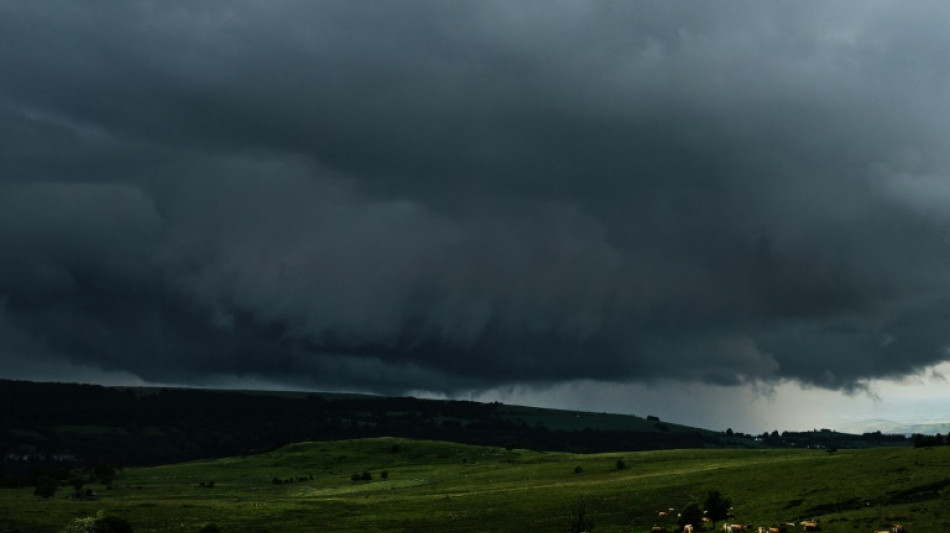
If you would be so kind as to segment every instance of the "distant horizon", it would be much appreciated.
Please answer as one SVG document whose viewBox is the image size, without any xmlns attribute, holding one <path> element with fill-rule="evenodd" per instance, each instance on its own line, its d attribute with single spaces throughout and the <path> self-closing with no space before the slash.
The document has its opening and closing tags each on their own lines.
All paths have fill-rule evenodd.
<svg viewBox="0 0 950 533">
<path fill-rule="evenodd" d="M 794 427 L 767 426 L 771 429 L 750 429 L 740 423 L 718 427 L 707 427 L 691 421 L 681 420 L 668 416 L 636 409 L 630 410 L 580 408 L 563 404 L 545 404 L 529 400 L 521 401 L 491 399 L 491 395 L 475 397 L 448 397 L 426 393 L 411 393 L 395 395 L 353 390 L 302 389 L 258 384 L 243 386 L 179 384 L 163 383 L 100 383 L 85 381 L 11 379 L 11 381 L 22 381 L 39 383 L 93 385 L 114 388 L 186 389 L 228 392 L 259 392 L 313 394 L 335 394 L 387 398 L 410 397 L 429 400 L 474 401 L 481 403 L 497 402 L 508 405 L 573 412 L 596 414 L 604 413 L 617 415 L 636 416 L 640 418 L 655 416 L 666 422 L 720 432 L 730 430 L 755 436 L 774 431 L 802 432 L 819 431 L 825 429 L 842 433 L 861 434 L 879 431 L 885 434 L 910 435 L 916 433 L 950 433 L 950 417 L 942 416 L 936 417 L 920 415 L 903 418 L 857 418 L 833 424 L 807 424 Z"/>
</svg>

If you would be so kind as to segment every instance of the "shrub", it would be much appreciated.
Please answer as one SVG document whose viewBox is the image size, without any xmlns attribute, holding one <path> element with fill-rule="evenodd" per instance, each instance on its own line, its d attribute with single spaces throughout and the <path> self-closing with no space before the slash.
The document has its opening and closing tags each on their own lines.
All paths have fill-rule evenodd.
<svg viewBox="0 0 950 533">
<path fill-rule="evenodd" d="M 71 475 L 68 481 L 69 485 L 74 488 L 75 492 L 79 492 L 85 483 L 85 479 L 80 475 L 73 473 L 75 474 Z"/>
<path fill-rule="evenodd" d="M 621 470 L 626 468 L 626 466 L 623 460 L 622 459 L 618 459 L 616 463 L 616 466 L 617 470 Z"/>
<path fill-rule="evenodd" d="M 57 480 L 49 477 L 43 477 L 38 479 L 34 489 L 33 494 L 44 499 L 48 499 L 54 496 L 58 486 Z"/>
<path fill-rule="evenodd" d="M 116 468 L 113 466 L 108 464 L 100 463 L 93 468 L 93 474 L 95 478 L 105 485 L 110 485 L 116 476 Z"/>
<path fill-rule="evenodd" d="M 220 533 L 220 528 L 214 523 L 208 523 L 201 527 L 198 533 Z"/>
<path fill-rule="evenodd" d="M 95 533 L 96 531 L 95 527 L 96 517 L 86 517 L 84 518 L 79 518 L 75 519 L 62 530 L 62 533 Z"/>
<path fill-rule="evenodd" d="M 104 515 L 101 510 L 94 516 L 75 519 L 62 530 L 62 533 L 132 533 L 133 529 L 130 523 L 126 520 L 119 517 L 108 515 Z"/>
<path fill-rule="evenodd" d="M 592 531 L 593 527 L 593 521 L 587 514 L 585 506 L 582 504 L 578 504 L 572 511 L 569 518 L 570 533 L 579 533 Z"/>
<path fill-rule="evenodd" d="M 96 519 L 96 533 L 132 533 L 133 530 L 131 524 L 125 519 L 115 516 L 106 515 Z"/>
</svg>

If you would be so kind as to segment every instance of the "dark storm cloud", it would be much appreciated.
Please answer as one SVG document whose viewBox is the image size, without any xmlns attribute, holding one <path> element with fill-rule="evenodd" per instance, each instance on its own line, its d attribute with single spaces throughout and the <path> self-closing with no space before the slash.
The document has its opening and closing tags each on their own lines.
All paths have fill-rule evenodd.
<svg viewBox="0 0 950 533">
<path fill-rule="evenodd" d="M 563 3 L 140 3 L 125 5 L 85 3 L 0 3 L 0 250 L 0 354 L 10 361 L 43 356 L 159 381 L 203 382 L 232 375 L 296 384 L 390 391 L 425 389 L 451 392 L 510 383 L 545 383 L 574 379 L 650 381 L 671 378 L 730 384 L 791 379 L 833 388 L 854 388 L 866 378 L 903 375 L 948 358 L 950 300 L 950 201 L 945 7 L 870 5 L 858 13 L 846 5 L 782 6 L 736 3 L 708 5 Z"/>
</svg>

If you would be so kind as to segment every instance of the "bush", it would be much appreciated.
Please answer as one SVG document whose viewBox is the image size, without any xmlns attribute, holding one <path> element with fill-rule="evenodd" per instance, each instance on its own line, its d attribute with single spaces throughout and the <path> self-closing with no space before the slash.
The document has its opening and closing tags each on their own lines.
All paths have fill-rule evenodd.
<svg viewBox="0 0 950 533">
<path fill-rule="evenodd" d="M 62 533 L 96 533 L 95 525 L 96 517 L 88 517 L 84 518 L 78 518 L 74 520 L 62 530 Z"/>
<path fill-rule="evenodd" d="M 49 477 L 43 477 L 38 480 L 35 486 L 33 494 L 44 499 L 48 499 L 54 496 L 58 486 L 57 480 Z"/>
<path fill-rule="evenodd" d="M 132 533 L 133 530 L 131 524 L 126 520 L 119 517 L 106 515 L 96 519 L 96 533 Z"/>
<path fill-rule="evenodd" d="M 583 472 L 583 467 L 578 465 L 574 468 L 574 472 L 575 474 L 579 474 Z"/>
<path fill-rule="evenodd" d="M 104 515 L 101 510 L 94 516 L 75 519 L 63 529 L 62 533 L 132 533 L 133 529 L 130 523 L 126 520 L 119 517 L 108 515 Z"/>
<path fill-rule="evenodd" d="M 100 463 L 93 468 L 93 474 L 95 478 L 105 485 L 110 485 L 116 476 L 116 468 L 113 466 L 108 464 Z"/>
<path fill-rule="evenodd" d="M 616 463 L 616 466 L 617 470 L 621 470 L 626 468 L 626 466 L 623 460 L 622 459 L 618 459 Z"/>
<path fill-rule="evenodd" d="M 587 514 L 585 506 L 582 504 L 578 504 L 572 511 L 569 518 L 570 533 L 579 533 L 592 531 L 594 525 L 592 519 Z"/>
<path fill-rule="evenodd" d="M 208 523 L 203 526 L 199 529 L 199 533 L 220 533 L 220 528 L 214 523 Z"/>
</svg>

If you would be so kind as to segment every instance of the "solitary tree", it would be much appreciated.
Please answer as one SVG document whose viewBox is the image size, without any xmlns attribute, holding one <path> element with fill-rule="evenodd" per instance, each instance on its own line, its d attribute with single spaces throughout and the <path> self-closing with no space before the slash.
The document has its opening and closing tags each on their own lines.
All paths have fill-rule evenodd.
<svg viewBox="0 0 950 533">
<path fill-rule="evenodd" d="M 719 520 L 723 520 L 727 518 L 732 504 L 730 499 L 723 497 L 719 491 L 710 491 L 704 503 L 704 507 L 707 517 L 712 521 L 713 529 L 715 529 L 715 525 Z"/>
</svg>

